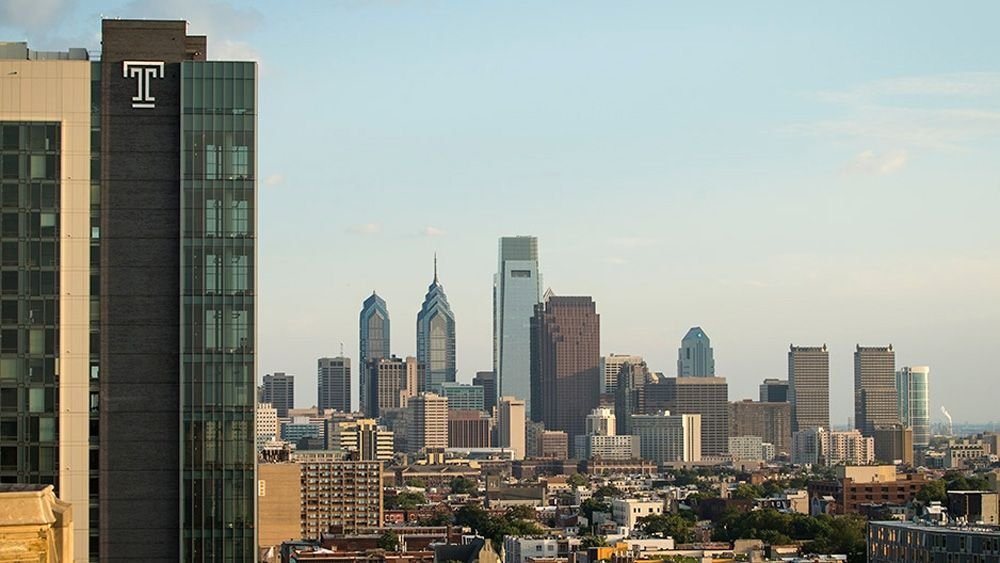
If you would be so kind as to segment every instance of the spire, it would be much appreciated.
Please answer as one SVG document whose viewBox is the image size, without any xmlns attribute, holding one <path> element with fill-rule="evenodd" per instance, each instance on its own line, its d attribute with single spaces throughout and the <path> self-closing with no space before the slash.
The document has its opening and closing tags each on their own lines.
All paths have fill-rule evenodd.
<svg viewBox="0 0 1000 563">
<path fill-rule="evenodd" d="M 435 251 L 434 256 L 434 284 L 438 283 L 437 262 L 437 256 Z"/>
</svg>

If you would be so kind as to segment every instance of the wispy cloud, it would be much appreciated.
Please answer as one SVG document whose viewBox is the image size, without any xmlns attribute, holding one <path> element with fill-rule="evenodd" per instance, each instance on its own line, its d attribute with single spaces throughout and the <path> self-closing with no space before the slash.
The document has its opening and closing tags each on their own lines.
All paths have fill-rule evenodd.
<svg viewBox="0 0 1000 563">
<path fill-rule="evenodd" d="M 841 115 L 834 118 L 793 124 L 785 129 L 789 134 L 813 136 L 860 144 L 868 151 L 873 146 L 888 153 L 910 149 L 963 150 L 982 139 L 1000 137 L 1000 73 L 982 72 L 905 77 L 874 81 L 838 91 L 821 92 L 815 95 L 819 101 L 841 107 Z M 894 159 L 904 165 L 907 159 L 896 154 Z"/>
<path fill-rule="evenodd" d="M 841 172 L 846 175 L 890 175 L 900 170 L 907 164 L 909 157 L 907 151 L 899 149 L 878 153 L 871 150 L 862 152 L 844 166 Z"/>
<path fill-rule="evenodd" d="M 628 263 L 628 260 L 621 257 L 614 256 L 606 257 L 606 262 L 613 265 L 620 265 Z"/>
<path fill-rule="evenodd" d="M 356 235 L 367 236 L 377 235 L 383 232 L 383 226 L 379 223 L 365 223 L 367 224 L 352 225 L 346 230 L 350 233 Z"/>
<path fill-rule="evenodd" d="M 444 230 L 436 227 L 431 226 L 427 226 L 421 230 L 421 235 L 428 237 L 439 237 L 444 236 L 448 233 Z"/>
<path fill-rule="evenodd" d="M 270 187 L 274 187 L 283 184 L 285 180 L 284 176 L 280 174 L 272 174 L 267 176 L 264 180 L 265 186 Z"/>
</svg>

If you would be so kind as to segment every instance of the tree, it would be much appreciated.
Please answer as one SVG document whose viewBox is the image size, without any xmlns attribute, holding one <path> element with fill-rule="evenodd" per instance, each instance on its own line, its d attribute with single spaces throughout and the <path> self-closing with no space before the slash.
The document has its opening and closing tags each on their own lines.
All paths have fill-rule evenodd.
<svg viewBox="0 0 1000 563">
<path fill-rule="evenodd" d="M 567 478 L 567 484 L 573 487 L 584 486 L 588 485 L 589 482 L 585 476 L 579 473 L 574 473 Z"/>
<path fill-rule="evenodd" d="M 525 505 L 517 505 L 509 508 L 506 513 L 507 517 L 514 519 L 531 520 L 531 521 L 535 520 L 536 512 L 534 507 Z"/>
<path fill-rule="evenodd" d="M 916 496 L 916 500 L 928 504 L 933 501 L 947 502 L 947 498 L 945 480 L 934 480 L 924 485 Z"/>
<path fill-rule="evenodd" d="M 609 503 L 599 500 L 593 497 L 585 500 L 580 506 L 580 511 L 587 519 L 590 524 L 593 525 L 593 512 L 599 512 L 610 513 L 611 509 Z"/>
<path fill-rule="evenodd" d="M 394 552 L 399 550 L 399 538 L 393 531 L 385 531 L 378 539 L 376 544 L 378 548 Z"/>
<path fill-rule="evenodd" d="M 474 496 L 478 496 L 478 484 L 475 480 L 463 477 L 455 477 L 450 484 L 451 492 L 454 494 L 469 494 Z"/>
<path fill-rule="evenodd" d="M 421 488 L 426 488 L 426 483 L 422 479 L 416 478 L 410 478 L 405 481 L 406 485 L 410 487 Z"/>
<path fill-rule="evenodd" d="M 426 504 L 427 500 L 424 494 L 420 492 L 413 492 L 405 491 L 392 496 L 385 497 L 385 508 L 391 510 L 395 509 L 406 510 L 411 510 L 420 505 Z"/>
<path fill-rule="evenodd" d="M 764 497 L 764 490 L 762 486 L 745 483 L 740 483 L 733 493 L 733 498 L 744 499 L 754 499 Z"/>
<path fill-rule="evenodd" d="M 588 549 L 592 547 L 607 547 L 608 545 L 606 536 L 600 535 L 586 535 L 581 537 L 580 547 L 583 549 Z"/>
<path fill-rule="evenodd" d="M 652 514 L 638 519 L 636 527 L 642 532 L 648 535 L 663 537 L 670 536 L 678 543 L 690 543 L 694 538 L 692 526 L 690 521 L 676 514 Z"/>
<path fill-rule="evenodd" d="M 592 496 L 599 500 L 603 500 L 611 498 L 620 498 L 624 496 L 624 492 L 612 485 L 602 485 L 595 490 Z"/>
</svg>

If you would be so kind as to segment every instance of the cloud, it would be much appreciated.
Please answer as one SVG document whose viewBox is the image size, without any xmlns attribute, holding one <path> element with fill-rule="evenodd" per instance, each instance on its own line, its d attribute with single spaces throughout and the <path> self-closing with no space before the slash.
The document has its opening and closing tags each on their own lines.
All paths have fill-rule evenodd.
<svg viewBox="0 0 1000 563">
<path fill-rule="evenodd" d="M 907 164 L 909 156 L 906 150 L 899 149 L 878 153 L 872 150 L 868 150 L 861 153 L 844 166 L 841 172 L 846 175 L 876 175 L 880 176 L 892 174 L 902 169 Z"/>
<path fill-rule="evenodd" d="M 274 187 L 283 184 L 285 180 L 284 176 L 280 174 L 272 174 L 267 176 L 264 180 L 264 185 L 268 187 Z"/>
<path fill-rule="evenodd" d="M 615 256 L 611 256 L 606 259 L 607 263 L 615 265 L 620 265 L 628 263 L 626 259 L 619 257 Z"/>
<path fill-rule="evenodd" d="M 901 150 L 920 148 L 936 150 L 963 150 L 982 139 L 1000 137 L 1000 112 L 996 109 L 1000 88 L 1000 73 L 982 72 L 903 77 L 874 81 L 838 91 L 821 92 L 815 96 L 820 101 L 840 107 L 841 115 L 834 118 L 794 124 L 784 129 L 787 134 L 828 138 L 839 141 L 882 147 L 897 147 Z"/>
<path fill-rule="evenodd" d="M 366 223 L 368 224 L 353 225 L 348 228 L 348 232 L 354 234 L 364 236 L 371 236 L 379 234 L 383 231 L 383 226 L 379 223 Z"/>
<path fill-rule="evenodd" d="M 75 0 L 4 0 L 0 5 L 0 19 L 5 27 L 19 28 L 31 33 L 44 33 L 62 23 L 67 14 L 71 13 Z"/>
<path fill-rule="evenodd" d="M 439 237 L 444 236 L 448 233 L 445 230 L 431 226 L 428 226 L 421 230 L 421 235 L 428 237 Z"/>
</svg>

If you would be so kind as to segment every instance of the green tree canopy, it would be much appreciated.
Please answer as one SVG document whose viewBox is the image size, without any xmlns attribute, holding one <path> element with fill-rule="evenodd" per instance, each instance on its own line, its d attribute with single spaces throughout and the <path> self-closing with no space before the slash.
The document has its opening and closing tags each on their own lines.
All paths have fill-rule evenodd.
<svg viewBox="0 0 1000 563">
<path fill-rule="evenodd" d="M 637 529 L 646 534 L 652 536 L 666 537 L 670 536 L 678 543 L 690 543 L 694 538 L 693 527 L 690 521 L 676 514 L 653 514 L 642 517 L 637 520 Z"/>
<path fill-rule="evenodd" d="M 585 486 L 589 483 L 587 477 L 579 473 L 574 473 L 567 478 L 567 484 L 574 487 L 581 486 Z"/>
<path fill-rule="evenodd" d="M 477 481 L 469 478 L 461 477 L 456 477 L 451 481 L 450 486 L 451 492 L 454 494 L 469 494 L 475 496 L 479 493 Z"/>
<path fill-rule="evenodd" d="M 393 531 L 385 531 L 378 539 L 376 544 L 378 548 L 394 552 L 399 550 L 399 538 Z"/>
<path fill-rule="evenodd" d="M 420 492 L 413 492 L 405 491 L 399 493 L 394 496 L 389 496 L 385 497 L 385 508 L 391 510 L 395 509 L 406 510 L 411 510 L 420 505 L 426 504 L 427 500 L 424 494 Z"/>
</svg>

